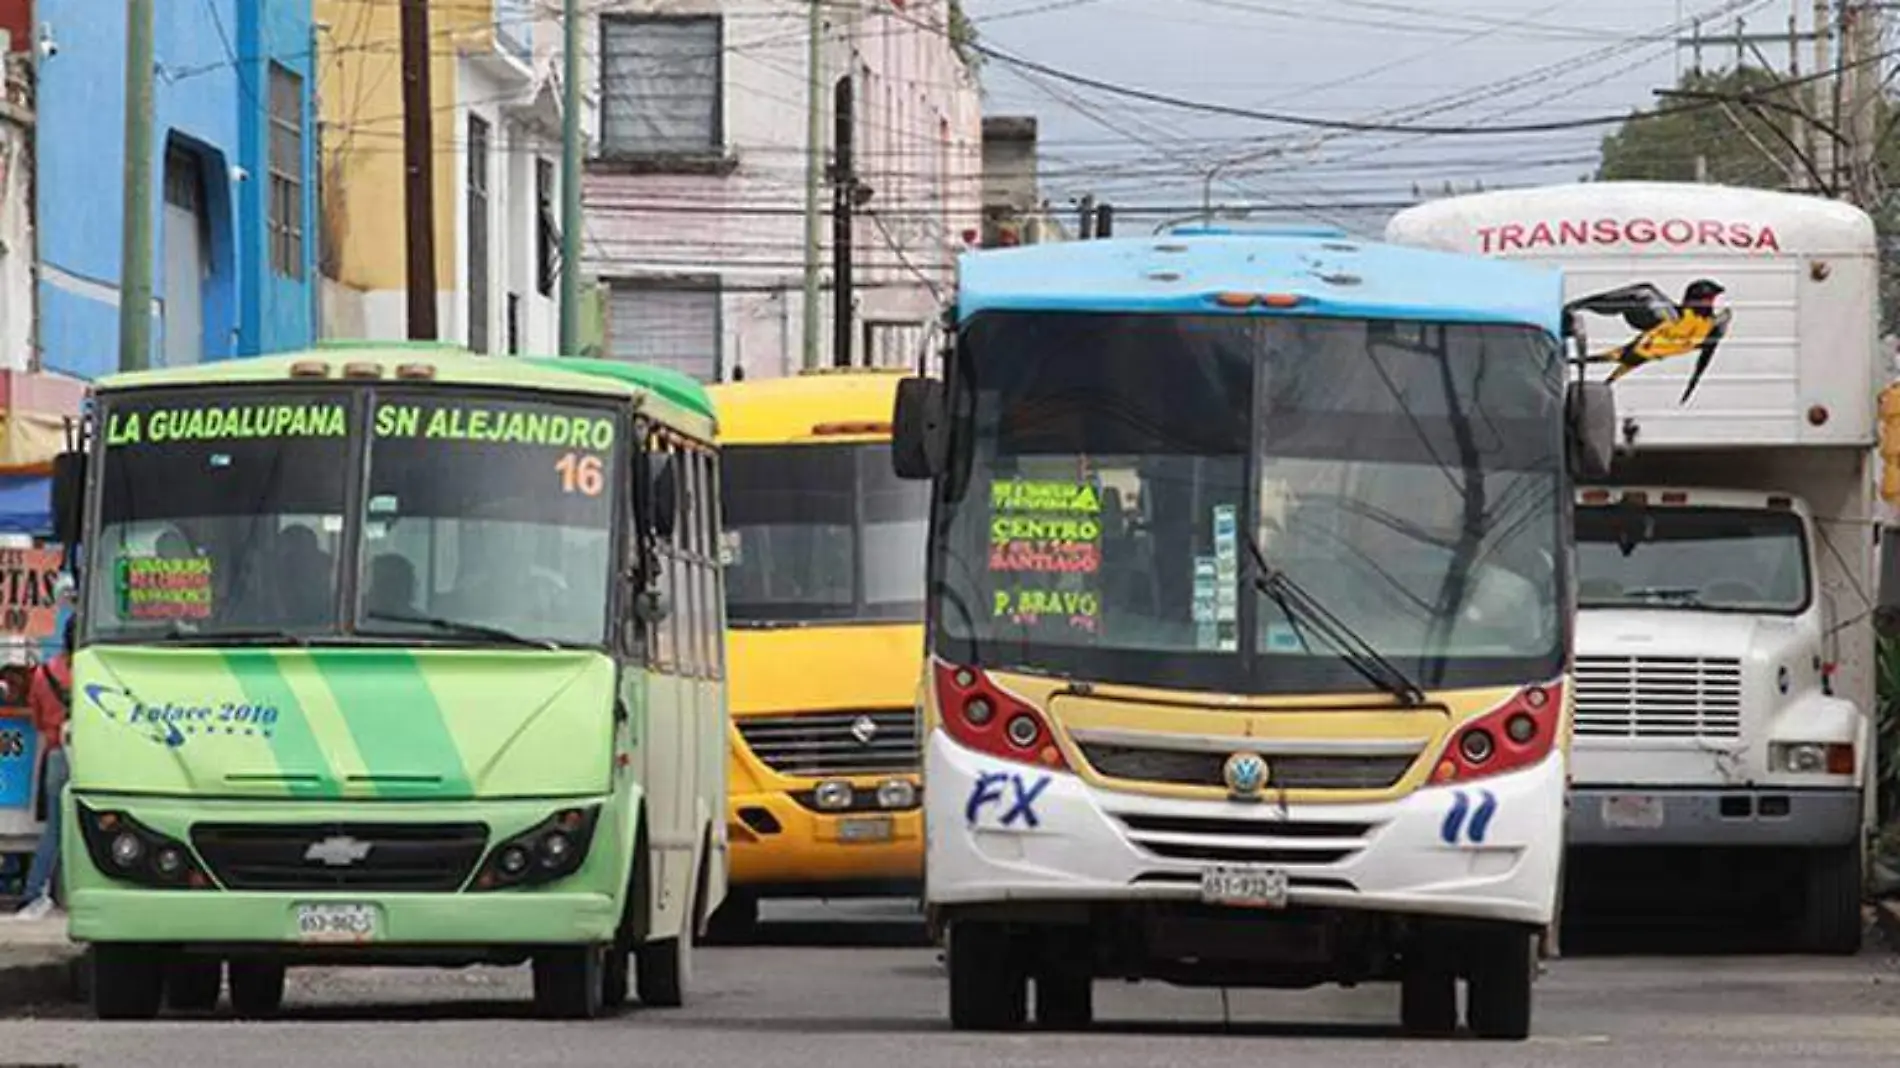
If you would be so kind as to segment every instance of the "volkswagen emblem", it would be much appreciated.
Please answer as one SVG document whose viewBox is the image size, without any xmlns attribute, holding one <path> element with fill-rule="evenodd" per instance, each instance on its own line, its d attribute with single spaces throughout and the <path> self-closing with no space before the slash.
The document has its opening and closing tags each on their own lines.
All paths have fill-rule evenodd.
<svg viewBox="0 0 1900 1068">
<path fill-rule="evenodd" d="M 1268 764 L 1259 753 L 1242 752 L 1231 755 L 1225 763 L 1223 770 L 1224 781 L 1232 794 L 1240 796 L 1252 796 L 1257 794 L 1266 786 L 1269 776 Z"/>
<path fill-rule="evenodd" d="M 372 848 L 372 843 L 345 836 L 332 836 L 313 843 L 306 850 L 303 855 L 304 860 L 318 862 L 330 867 L 347 867 L 367 858 Z"/>
<path fill-rule="evenodd" d="M 850 729 L 851 736 L 862 746 L 869 746 L 875 739 L 879 731 L 878 725 L 874 719 L 868 715 L 861 715 L 853 723 Z"/>
</svg>

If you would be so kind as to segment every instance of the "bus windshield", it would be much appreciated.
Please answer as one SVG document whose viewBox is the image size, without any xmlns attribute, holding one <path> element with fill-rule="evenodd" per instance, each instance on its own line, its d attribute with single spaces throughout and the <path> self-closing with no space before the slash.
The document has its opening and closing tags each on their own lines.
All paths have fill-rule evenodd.
<svg viewBox="0 0 1900 1068">
<path fill-rule="evenodd" d="M 1320 692 L 1366 688 L 1366 680 L 1302 616 L 1256 590 L 1261 562 L 1282 573 L 1413 680 L 1427 686 L 1504 684 L 1557 674 L 1563 661 L 1561 372 L 1555 341 L 1531 327 L 1331 319 L 1017 312 L 979 315 L 966 329 L 952 378 L 955 441 L 936 542 L 935 649 L 953 660 L 1103 681 L 1234 692 Z"/>
<path fill-rule="evenodd" d="M 1589 506 L 1576 509 L 1578 589 L 1579 605 L 1590 608 L 1664 608 L 1792 614 L 1804 612 L 1810 603 L 1806 541 L 1801 518 L 1791 512 L 1754 509 L 1695 507 L 1638 508 Z"/>
<path fill-rule="evenodd" d="M 350 633 L 377 640 L 599 645 L 606 633 L 620 419 L 610 407 L 435 390 L 383 391 L 368 406 L 359 392 L 305 387 L 297 390 L 179 391 L 123 394 L 104 398 L 105 448 L 99 480 L 98 527 L 90 556 L 106 581 L 89 583 L 88 639 L 104 642 L 342 640 Z"/>
<path fill-rule="evenodd" d="M 729 623 L 736 626 L 858 621 L 886 622 L 917 621 L 923 618 L 925 544 L 929 497 L 926 485 L 898 480 L 892 472 L 888 443 L 725 447 L 721 456 Z"/>
</svg>

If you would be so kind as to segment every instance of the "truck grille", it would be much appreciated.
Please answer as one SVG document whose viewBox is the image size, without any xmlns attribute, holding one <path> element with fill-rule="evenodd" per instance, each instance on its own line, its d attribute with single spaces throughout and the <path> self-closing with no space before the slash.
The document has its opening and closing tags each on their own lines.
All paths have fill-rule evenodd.
<svg viewBox="0 0 1900 1068">
<path fill-rule="evenodd" d="M 1575 732 L 1578 737 L 1659 739 L 1738 738 L 1741 731 L 1741 665 L 1739 659 L 1652 657 L 1578 657 Z"/>
<path fill-rule="evenodd" d="M 1268 864 L 1279 866 L 1321 866 L 1339 863 L 1359 853 L 1374 825 L 1363 822 L 1292 821 L 1280 818 L 1250 818 L 1117 814 L 1131 842 L 1152 855 L 1170 860 L 1217 863 Z"/>
<path fill-rule="evenodd" d="M 1081 742 L 1083 757 L 1102 775 L 1123 780 L 1224 788 L 1224 769 L 1229 753 L 1129 746 L 1099 742 Z M 1290 789 L 1388 789 L 1400 780 L 1417 757 L 1385 753 L 1356 755 L 1274 754 L 1264 753 L 1270 767 L 1270 785 Z"/>
<path fill-rule="evenodd" d="M 741 718 L 735 723 L 746 746 L 767 766 L 781 775 L 806 778 L 911 773 L 920 769 L 920 757 L 915 713 L 909 709 L 779 715 Z"/>
<path fill-rule="evenodd" d="M 192 843 L 219 882 L 227 889 L 254 891 L 313 891 L 332 890 L 452 892 L 461 888 L 484 853 L 489 829 L 481 823 L 431 824 L 353 823 L 275 824 L 198 824 L 191 827 Z"/>
</svg>

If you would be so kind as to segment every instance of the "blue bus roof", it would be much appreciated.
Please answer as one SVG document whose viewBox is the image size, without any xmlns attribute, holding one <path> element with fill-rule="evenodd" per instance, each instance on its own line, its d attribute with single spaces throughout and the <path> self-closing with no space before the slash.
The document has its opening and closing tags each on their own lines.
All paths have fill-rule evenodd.
<svg viewBox="0 0 1900 1068">
<path fill-rule="evenodd" d="M 1065 242 L 967 253 L 960 258 L 958 321 L 992 310 L 1144 312 L 1258 313 L 1260 306 L 1235 312 L 1214 302 L 1221 293 L 1292 295 L 1300 300 L 1284 313 L 1449 322 L 1504 323 L 1537 326 L 1557 337 L 1561 332 L 1562 280 L 1559 271 L 1490 259 L 1322 235 L 1277 233 L 1166 234 L 1154 237 Z"/>
</svg>

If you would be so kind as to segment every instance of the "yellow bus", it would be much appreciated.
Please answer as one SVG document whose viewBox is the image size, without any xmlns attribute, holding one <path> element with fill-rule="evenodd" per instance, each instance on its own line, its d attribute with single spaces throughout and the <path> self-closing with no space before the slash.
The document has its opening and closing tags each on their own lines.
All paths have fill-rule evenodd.
<svg viewBox="0 0 1900 1068">
<path fill-rule="evenodd" d="M 728 819 L 732 888 L 725 908 L 714 918 L 712 936 L 728 941 L 744 939 L 756 923 L 761 898 L 915 895 L 922 884 L 922 842 L 916 702 L 921 671 L 928 485 L 895 478 L 890 457 L 890 422 L 898 374 L 859 368 L 712 386 L 723 456 L 722 502 L 731 714 Z"/>
</svg>

